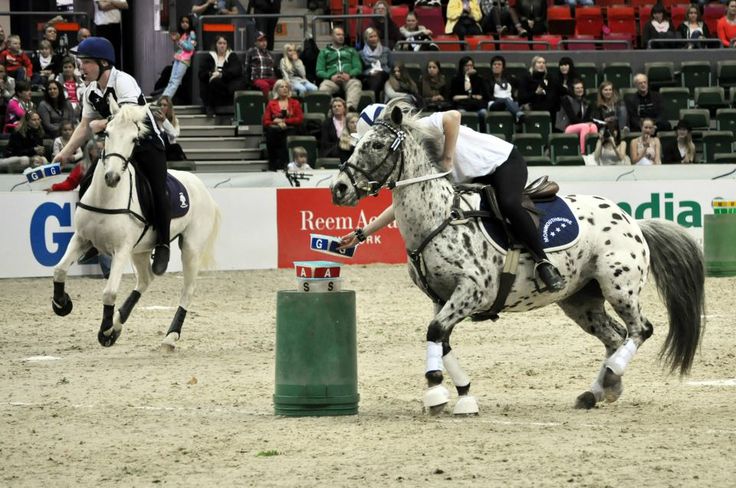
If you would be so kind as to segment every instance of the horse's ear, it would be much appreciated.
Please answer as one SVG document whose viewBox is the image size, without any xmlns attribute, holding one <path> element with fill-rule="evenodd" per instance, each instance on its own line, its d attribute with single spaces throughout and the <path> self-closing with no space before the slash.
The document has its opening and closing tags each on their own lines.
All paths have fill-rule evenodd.
<svg viewBox="0 0 736 488">
<path fill-rule="evenodd" d="M 109 97 L 109 104 L 111 111 L 111 115 L 114 115 L 113 116 L 118 112 L 120 107 L 119 106 L 115 99 L 112 95 L 108 95 Z"/>
<path fill-rule="evenodd" d="M 400 125 L 402 121 L 403 117 L 403 113 L 400 107 L 396 106 L 392 109 L 391 116 L 391 121 L 396 125 Z"/>
</svg>

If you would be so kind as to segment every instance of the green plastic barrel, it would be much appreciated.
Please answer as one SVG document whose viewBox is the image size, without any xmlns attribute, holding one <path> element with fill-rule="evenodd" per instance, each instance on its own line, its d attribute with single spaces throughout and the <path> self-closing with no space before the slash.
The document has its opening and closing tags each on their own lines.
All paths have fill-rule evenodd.
<svg viewBox="0 0 736 488">
<path fill-rule="evenodd" d="M 706 269 L 706 275 L 715 277 L 736 276 L 736 214 L 719 214 L 717 215 L 705 215 L 704 226 L 704 250 Z"/>
<path fill-rule="evenodd" d="M 274 406 L 276 415 L 295 416 L 320 416 L 353 415 L 358 413 L 357 362 L 355 291 L 342 291 L 321 293 L 290 291 L 278 291 L 277 296 L 275 383 Z"/>
</svg>

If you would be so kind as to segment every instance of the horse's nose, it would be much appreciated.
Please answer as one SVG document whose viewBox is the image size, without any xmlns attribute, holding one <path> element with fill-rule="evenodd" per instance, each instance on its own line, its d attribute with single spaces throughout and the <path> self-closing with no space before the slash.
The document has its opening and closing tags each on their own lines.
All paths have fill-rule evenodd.
<svg viewBox="0 0 736 488">
<path fill-rule="evenodd" d="M 344 198 L 348 188 L 346 184 L 341 182 L 338 182 L 333 186 L 332 191 L 333 203 L 337 204 Z"/>
<path fill-rule="evenodd" d="M 107 172 L 105 175 L 105 181 L 108 187 L 112 187 L 113 188 L 117 185 L 120 180 L 120 175 L 116 173 L 111 172 Z"/>
</svg>

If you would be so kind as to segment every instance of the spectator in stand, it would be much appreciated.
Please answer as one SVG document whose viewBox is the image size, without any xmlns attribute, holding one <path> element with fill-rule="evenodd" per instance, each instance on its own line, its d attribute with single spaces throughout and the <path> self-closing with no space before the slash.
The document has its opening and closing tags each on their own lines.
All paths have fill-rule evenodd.
<svg viewBox="0 0 736 488">
<path fill-rule="evenodd" d="M 663 5 L 658 3 L 652 7 L 650 20 L 642 28 L 642 45 L 646 48 L 662 49 L 680 47 L 669 43 L 657 43 L 656 40 L 665 39 L 677 39 L 679 36 L 668 16 Z M 649 40 L 654 41 L 650 47 Z"/>
<path fill-rule="evenodd" d="M 0 28 L 0 52 L 6 49 L 7 49 L 6 35 L 3 27 L 1 25 Z"/>
<path fill-rule="evenodd" d="M 17 80 L 15 86 L 15 94 L 8 103 L 4 123 L 4 133 L 9 133 L 15 129 L 24 118 L 25 114 L 29 111 L 35 111 L 34 105 L 31 99 L 31 89 L 30 85 L 27 81 Z"/>
<path fill-rule="evenodd" d="M 649 90 L 648 83 L 648 78 L 645 74 L 639 73 L 634 78 L 634 84 L 637 89 L 636 93 L 626 95 L 624 100 L 628 117 L 628 128 L 633 132 L 642 131 L 642 122 L 644 118 L 649 118 L 655 121 L 658 130 L 663 131 L 670 130 L 671 126 L 665 118 L 661 96 L 657 93 Z"/>
<path fill-rule="evenodd" d="M 596 165 L 600 166 L 615 165 L 630 165 L 631 163 L 626 151 L 627 145 L 625 141 L 621 140 L 620 132 L 615 124 L 606 124 L 603 128 L 601 132 L 591 159 L 589 154 L 583 157 L 587 165 Z"/>
<path fill-rule="evenodd" d="M 4 120 L 8 102 L 12 97 L 14 93 L 15 81 L 11 78 L 7 77 L 4 65 L 0 65 L 0 120 Z"/>
<path fill-rule="evenodd" d="M 734 41 L 736 41 L 736 0 L 728 1 L 725 15 L 717 21 L 717 34 L 723 45 L 725 47 L 729 48 L 734 46 Z"/>
<path fill-rule="evenodd" d="M 183 150 L 176 140 L 180 133 L 180 127 L 171 98 L 167 96 L 161 96 L 158 101 L 158 106 L 159 110 L 153 112 L 154 117 L 161 132 L 165 147 L 167 161 L 180 161 L 188 159 Z"/>
<path fill-rule="evenodd" d="M 286 169 L 287 172 L 301 172 L 313 170 L 312 169 L 308 162 L 308 152 L 303 146 L 297 146 L 292 149 L 293 161 L 289 162 Z"/>
<path fill-rule="evenodd" d="M 557 90 L 560 96 L 573 95 L 571 83 L 574 80 L 581 79 L 577 72 L 572 59 L 566 56 L 561 58 L 558 63 L 559 73 L 558 85 Z"/>
<path fill-rule="evenodd" d="M 235 15 L 238 13 L 237 0 L 200 0 L 198 4 L 192 6 L 192 13 L 198 16 L 211 15 Z"/>
<path fill-rule="evenodd" d="M 326 119 L 323 123 L 321 130 L 320 143 L 320 152 L 323 157 L 338 157 L 338 150 L 337 145 L 341 135 L 347 126 L 346 117 L 347 108 L 345 100 L 339 97 L 333 97 L 331 104 L 331 108 Z"/>
<path fill-rule="evenodd" d="M 289 82 L 291 89 L 298 97 L 302 97 L 306 93 L 317 91 L 318 87 L 306 78 L 306 70 L 304 64 L 300 58 L 298 50 L 294 44 L 285 44 L 283 48 L 283 54 L 279 66 L 283 79 Z"/>
<path fill-rule="evenodd" d="M 8 144 L 5 149 L 4 158 L 0 160 L 0 169 L 4 169 L 9 172 L 14 172 L 21 171 L 28 167 L 36 167 L 47 163 L 45 156 L 45 149 L 43 143 L 44 134 L 39 115 L 34 110 L 28 110 L 21 118 L 16 129 L 11 135 Z"/>
<path fill-rule="evenodd" d="M 71 121 L 64 121 L 60 123 L 59 136 L 54 139 L 52 147 L 52 157 L 55 157 L 69 141 L 73 133 L 75 126 Z M 76 162 L 81 160 L 83 156 L 82 148 L 80 146 L 72 157 L 71 163 L 72 169 Z M 62 170 L 65 171 L 69 168 L 67 163 L 63 162 L 61 165 Z"/>
<path fill-rule="evenodd" d="M 678 28 L 678 32 L 681 38 L 688 40 L 706 39 L 710 37 L 710 33 L 707 25 L 702 20 L 698 6 L 693 4 L 688 7 L 686 18 Z M 686 44 L 688 49 L 708 47 L 697 42 L 690 42 Z"/>
<path fill-rule="evenodd" d="M 281 0 L 249 0 L 248 5 L 246 9 L 246 13 L 263 14 L 279 14 L 281 10 Z M 270 52 L 274 47 L 275 30 L 278 23 L 278 17 L 255 17 L 256 30 L 264 32 L 267 38 L 267 48 Z"/>
<path fill-rule="evenodd" d="M 685 164 L 696 163 L 696 149 L 692 139 L 692 133 L 691 128 L 688 122 L 684 120 L 679 120 L 675 128 L 677 136 L 675 141 L 664 143 L 662 149 L 662 164 Z"/>
<path fill-rule="evenodd" d="M 603 122 L 608 125 L 615 126 L 619 131 L 623 131 L 628 123 L 628 119 L 626 107 L 623 101 L 619 99 L 619 95 L 612 82 L 608 81 L 604 81 L 598 88 L 597 102 L 592 114 L 593 120 Z"/>
<path fill-rule="evenodd" d="M 39 49 L 32 58 L 33 72 L 31 79 L 32 86 L 43 86 L 49 81 L 55 79 L 61 71 L 61 59 L 59 55 L 53 53 L 51 43 L 47 40 L 42 40 L 39 45 Z"/>
<path fill-rule="evenodd" d="M 56 81 L 62 85 L 65 98 L 70 102 L 75 112 L 75 118 L 79 119 L 81 115 L 81 103 L 82 97 L 85 87 L 85 85 L 80 76 L 76 74 L 76 63 L 73 57 L 65 57 L 62 62 L 62 72 L 57 76 Z"/>
<path fill-rule="evenodd" d="M 524 115 L 518 103 L 513 97 L 513 93 L 516 88 L 517 80 L 509 76 L 505 71 L 506 62 L 503 56 L 497 55 L 492 57 L 491 62 L 492 78 L 489 92 L 490 100 L 488 107 L 488 111 L 509 111 L 514 117 L 517 124 L 522 120 Z"/>
<path fill-rule="evenodd" d="M 346 128 L 341 135 L 338 142 L 338 157 L 341 163 L 347 161 L 354 152 L 356 141 L 355 135 L 357 134 L 357 125 L 359 117 L 357 113 L 351 113 L 346 116 Z"/>
<path fill-rule="evenodd" d="M 269 101 L 264 111 L 263 122 L 269 161 L 269 171 L 275 171 L 285 169 L 288 162 L 288 154 L 286 140 L 288 135 L 296 133 L 303 121 L 303 112 L 300 104 L 296 99 L 292 98 L 289 83 L 284 80 L 278 80 L 273 88 L 277 96 Z"/>
<path fill-rule="evenodd" d="M 550 113 L 550 117 L 554 118 L 559 106 L 559 94 L 557 88 L 559 84 L 550 78 L 546 66 L 546 60 L 540 56 L 533 56 L 529 73 L 520 80 L 519 95 L 519 101 L 522 105 L 522 109 L 526 111 L 546 111 Z"/>
<path fill-rule="evenodd" d="M 467 36 L 478 35 L 483 32 L 479 24 L 483 20 L 483 15 L 478 0 L 450 0 L 447 6 L 447 22 L 445 28 L 445 34 L 456 34 L 462 40 Z"/>
<path fill-rule="evenodd" d="M 129 9 L 127 0 L 94 0 L 94 14 L 95 36 L 107 38 L 113 45 L 115 52 L 116 67 L 122 67 L 123 60 L 122 51 L 122 29 L 121 25 L 122 19 L 122 15 L 121 11 Z"/>
<path fill-rule="evenodd" d="M 632 164 L 639 165 L 657 165 L 661 164 L 661 143 L 658 137 L 655 136 L 656 127 L 654 119 L 649 118 L 642 119 L 641 136 L 636 138 L 631 141 L 630 154 Z"/>
<path fill-rule="evenodd" d="M 380 95 L 385 83 L 388 78 L 392 68 L 393 62 L 390 50 L 381 44 L 378 31 L 372 27 L 368 27 L 363 34 L 364 44 L 360 54 L 365 69 L 363 71 L 363 85 L 364 89 L 374 91 L 376 101 L 381 99 Z"/>
<path fill-rule="evenodd" d="M 383 0 L 378 0 L 373 6 L 373 13 L 377 15 L 385 15 L 387 17 L 373 18 L 372 28 L 373 26 L 377 32 L 380 38 L 384 40 L 384 29 L 388 27 L 388 49 L 393 49 L 397 42 L 403 39 L 403 37 L 399 28 L 390 16 L 390 12 L 389 5 Z"/>
<path fill-rule="evenodd" d="M 263 92 L 265 98 L 268 98 L 270 92 L 273 88 L 277 79 L 275 72 L 275 63 L 273 58 L 267 48 L 267 39 L 264 33 L 259 31 L 256 36 L 256 45 L 246 51 L 245 69 L 247 77 L 252 85 Z"/>
<path fill-rule="evenodd" d="M 516 5 L 516 11 L 518 16 L 521 29 L 526 31 L 530 37 L 533 36 L 546 34 L 548 32 L 547 23 L 547 0 L 517 0 Z"/>
<path fill-rule="evenodd" d="M 361 96 L 362 84 L 356 77 L 362 73 L 363 68 L 360 56 L 354 48 L 345 45 L 344 28 L 337 26 L 332 28 L 332 42 L 319 52 L 317 59 L 316 70 L 317 77 L 323 80 L 319 86 L 319 90 L 327 92 L 334 95 L 343 89 L 349 110 L 356 111 Z"/>
<path fill-rule="evenodd" d="M 42 43 L 44 40 L 49 42 L 51 46 L 52 53 L 62 59 L 67 54 L 68 50 L 68 45 L 62 43 L 57 30 L 55 26 L 51 23 L 47 23 L 44 29 L 44 33 Z M 64 39 L 66 40 L 66 36 Z"/>
<path fill-rule="evenodd" d="M 585 154 L 586 150 L 585 141 L 588 134 L 598 132 L 598 127 L 592 120 L 592 107 L 585 97 L 585 88 L 582 80 L 578 79 L 571 82 L 572 91 L 572 95 L 563 95 L 561 102 L 561 107 L 557 114 L 555 125 L 556 129 L 567 134 L 578 134 L 580 143 L 581 154 Z"/>
<path fill-rule="evenodd" d="M 430 60 L 426 63 L 424 72 L 421 77 L 420 88 L 420 94 L 424 103 L 425 109 L 433 111 L 445 111 L 452 108 L 452 103 L 447 99 L 448 93 L 448 87 L 444 76 L 441 72 L 441 67 L 439 61 L 435 60 Z"/>
<path fill-rule="evenodd" d="M 74 109 L 69 101 L 64 97 L 63 86 L 55 80 L 51 80 L 45 86 L 44 100 L 39 103 L 38 109 L 38 113 L 41 118 L 44 131 L 48 137 L 55 138 L 59 136 L 60 127 L 63 122 L 68 122 L 72 123 L 76 122 L 76 117 Z"/>
<path fill-rule="evenodd" d="M 200 66 L 198 76 L 200 80 L 200 96 L 204 103 L 208 117 L 215 117 L 215 107 L 233 104 L 233 96 L 235 91 L 244 87 L 242 65 L 236 54 L 229 49 L 227 41 L 223 36 L 217 36 L 215 40 L 215 47 L 203 61 Z"/>
<path fill-rule="evenodd" d="M 104 148 L 104 144 L 103 140 L 98 141 L 93 137 L 88 140 L 84 147 L 84 152 L 81 147 L 77 151 L 79 157 L 75 154 L 75 163 L 71 172 L 67 178 L 62 182 L 53 184 L 47 191 L 71 191 L 77 188 L 88 170 L 99 158 L 99 156 Z M 80 199 L 84 192 L 80 192 Z M 56 142 L 53 144 L 56 146 Z"/>
<path fill-rule="evenodd" d="M 415 106 L 420 99 L 419 91 L 416 84 L 411 78 L 403 62 L 397 62 L 394 66 L 390 75 L 384 86 L 384 96 L 385 102 L 395 98 L 404 98 Z"/>
<path fill-rule="evenodd" d="M 480 8 L 482 14 L 481 27 L 482 32 L 493 33 L 500 35 L 508 34 L 515 27 L 515 32 L 522 36 L 528 35 L 526 29 L 521 25 L 519 17 L 515 8 L 509 4 L 508 0 L 480 0 Z"/>
<path fill-rule="evenodd" d="M 439 50 L 438 44 L 430 43 L 433 32 L 422 25 L 419 25 L 416 16 L 413 12 L 409 12 L 406 18 L 405 25 L 400 28 L 401 37 L 409 44 L 403 44 L 402 50 L 417 51 L 435 51 Z"/>
<path fill-rule="evenodd" d="M 590 6 L 594 5 L 594 0 L 564 0 L 565 4 L 566 3 L 573 9 L 577 6 Z"/>
<path fill-rule="evenodd" d="M 171 72 L 168 84 L 162 95 L 173 99 L 185 75 L 191 64 L 191 60 L 197 44 L 196 34 L 190 17 L 186 15 L 180 17 L 177 32 L 170 33 L 170 37 L 176 48 Z"/>
<path fill-rule="evenodd" d="M 460 59 L 458 65 L 458 70 L 455 76 L 451 81 L 449 94 L 456 109 L 478 114 L 481 132 L 485 132 L 485 120 L 488 95 L 486 83 L 475 69 L 473 59 L 469 56 L 465 56 Z"/>
<path fill-rule="evenodd" d="M 21 41 L 19 36 L 15 35 L 8 36 L 8 47 L 4 51 L 0 52 L 0 64 L 5 65 L 7 74 L 17 80 L 31 80 L 33 73 L 33 68 L 29 57 L 25 54 L 21 48 Z"/>
</svg>

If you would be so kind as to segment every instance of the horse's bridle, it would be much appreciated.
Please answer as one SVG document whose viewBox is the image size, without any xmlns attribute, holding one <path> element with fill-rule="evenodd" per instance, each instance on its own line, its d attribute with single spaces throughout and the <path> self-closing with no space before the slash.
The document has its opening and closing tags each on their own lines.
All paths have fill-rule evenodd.
<svg viewBox="0 0 736 488">
<path fill-rule="evenodd" d="M 393 174 L 397 164 L 400 164 L 397 179 L 400 180 L 404 166 L 404 157 L 403 152 L 399 151 L 399 157 L 394 160 L 391 168 L 380 181 L 376 181 L 375 174 L 401 146 L 406 136 L 406 132 L 384 120 L 377 120 L 373 125 L 378 125 L 388 128 L 394 135 L 394 139 L 390 146 L 389 151 L 380 163 L 371 171 L 367 171 L 357 166 L 346 161 L 342 163 L 338 166 L 339 171 L 345 173 L 356 191 L 362 191 L 372 196 L 376 196 L 382 187 L 386 187 L 392 190 L 396 185 L 396 180 L 389 181 L 389 177 Z M 368 181 L 357 181 L 353 171 L 359 173 L 365 177 Z"/>
</svg>

